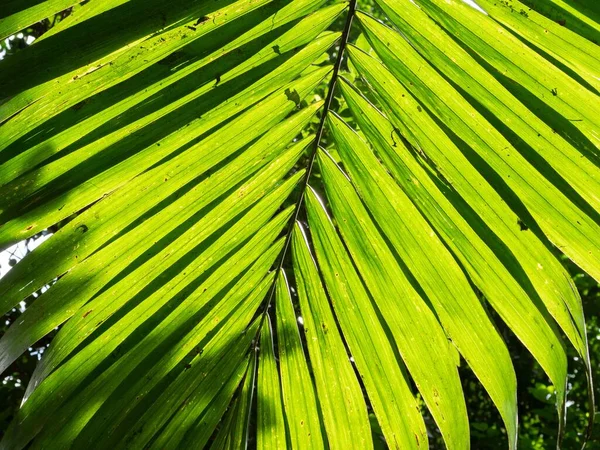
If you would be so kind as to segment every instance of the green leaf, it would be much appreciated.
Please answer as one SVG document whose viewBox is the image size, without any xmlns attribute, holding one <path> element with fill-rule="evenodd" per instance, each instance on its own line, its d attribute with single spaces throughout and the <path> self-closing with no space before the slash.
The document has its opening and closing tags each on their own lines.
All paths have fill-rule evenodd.
<svg viewBox="0 0 600 450">
<path fill-rule="evenodd" d="M 35 4 L 28 5 L 22 1 L 7 1 L 3 6 L 3 10 L 0 14 L 0 40 L 20 31 L 30 25 L 36 22 L 52 16 L 76 4 L 82 0 L 51 0 Z"/>
<path fill-rule="evenodd" d="M 361 448 L 372 448 L 367 410 L 358 382 L 338 330 L 314 262 L 300 228 L 296 225 L 292 239 L 292 252 L 294 264 L 294 273 L 311 365 L 315 380 L 316 388 L 330 447 L 343 449 L 355 445 Z"/>
<path fill-rule="evenodd" d="M 376 309 L 364 289 L 341 242 L 313 190 L 307 192 L 307 205 L 311 234 L 324 279 L 344 335 L 358 370 L 362 377 L 370 400 L 381 422 L 386 438 L 398 447 L 407 446 L 411 448 L 427 447 L 427 436 L 415 400 L 402 371 L 403 367 L 397 360 L 394 346 L 387 334 L 386 324 L 381 322 Z M 389 303 L 385 303 L 386 297 L 376 297 L 377 305 L 389 320 L 401 320 L 401 316 Z M 421 339 L 417 339 L 414 356 L 408 346 L 401 350 L 402 356 L 408 359 L 409 367 L 419 350 L 425 351 L 421 355 L 429 355 L 424 347 L 418 348 Z M 403 329 L 393 322 L 389 325 L 397 344 L 406 342 L 409 338 L 398 333 Z M 427 379 L 424 373 L 422 380 L 417 373 L 415 380 L 426 385 Z M 419 322 L 427 318 L 418 317 Z"/>
<path fill-rule="evenodd" d="M 287 449 L 286 433 L 280 377 L 275 357 L 271 319 L 267 314 L 264 319 L 266 322 L 261 329 L 257 387 L 257 449 Z"/>
<path fill-rule="evenodd" d="M 394 55 L 406 53 L 411 47 L 399 34 L 379 25 L 383 40 L 372 41 L 376 51 L 396 78 L 408 87 L 408 91 L 422 102 L 424 115 L 431 113 L 432 117 L 451 127 L 454 135 L 470 148 L 483 162 L 501 178 L 505 186 L 511 189 L 519 198 L 519 202 L 526 207 L 536 224 L 557 247 L 596 279 L 600 281 L 600 272 L 596 267 L 597 256 L 600 252 L 600 227 L 593 217 L 597 212 L 591 216 L 571 202 L 566 194 L 540 173 L 532 163 L 527 161 L 500 132 L 493 128 L 482 115 L 477 111 L 439 74 L 431 68 L 414 52 L 401 60 Z M 583 93 L 579 101 L 596 104 L 592 99 Z M 600 171 L 596 170 L 596 177 L 600 177 Z M 597 209 L 599 203 L 592 203 Z M 421 112 L 415 107 L 414 113 Z"/>
<path fill-rule="evenodd" d="M 394 139 L 394 128 L 381 113 L 347 84 L 343 82 L 342 89 L 358 123 L 398 184 L 436 231 L 463 266 L 472 281 L 481 291 L 489 302 L 537 359 L 557 386 L 566 386 L 566 356 L 561 339 L 553 328 L 553 321 L 539 301 L 535 301 L 536 293 L 517 271 L 517 274 L 509 263 L 511 255 L 506 247 L 494 245 L 495 235 L 488 229 L 484 229 L 481 238 L 468 221 L 470 212 L 459 203 L 454 203 L 443 195 L 445 191 L 419 162 L 399 138 Z M 351 164 L 358 164 L 358 170 L 350 172 L 363 179 L 371 171 L 378 171 L 383 178 L 382 167 L 371 152 L 366 151 L 358 152 L 365 147 L 361 146 L 354 147 L 357 157 L 348 154 L 344 161 L 350 169 Z M 571 317 L 563 305 L 559 323 L 566 323 L 570 326 L 564 331 L 572 337 Z M 357 158 L 364 159 L 368 167 L 360 162 Z M 547 258 L 554 258 L 548 253 Z M 563 302 L 559 297 L 556 301 Z M 510 240 L 510 235 L 504 238 Z"/>
<path fill-rule="evenodd" d="M 572 72 L 564 70 L 573 77 L 581 77 L 595 89 L 597 95 L 600 84 L 600 59 L 598 54 L 597 45 L 569 30 L 559 23 L 545 17 L 518 0 L 512 0 L 506 3 L 495 3 L 489 0 L 481 0 L 480 4 L 490 16 L 524 40 L 541 55 L 547 54 L 553 57 L 560 63 L 570 68 Z"/>
<path fill-rule="evenodd" d="M 334 116 L 329 116 L 329 123 L 340 155 L 369 211 L 415 280 L 420 285 L 449 337 L 491 395 L 505 422 L 511 446 L 516 446 L 517 426 L 516 395 L 516 378 L 511 368 L 510 357 L 503 342 L 471 288 L 459 265 L 411 201 L 373 157 L 365 143 L 342 121 Z M 332 210 L 336 210 L 335 194 L 331 194 Z"/>
<path fill-rule="evenodd" d="M 135 157 L 125 161 L 124 173 L 119 170 L 115 173 L 102 173 L 99 179 L 92 179 L 75 188 L 75 192 L 59 193 L 58 197 L 51 191 L 48 200 L 42 195 L 38 195 L 40 205 L 18 206 L 21 214 L 16 220 L 8 221 L 0 230 L 0 242 L 8 243 L 15 240 L 8 238 L 4 241 L 3 237 L 15 232 L 19 235 L 25 237 L 33 234 L 87 206 L 91 203 L 104 198 L 116 188 L 122 186 L 122 176 L 127 176 L 127 165 L 137 170 L 150 169 L 138 174 L 132 183 L 127 184 L 127 192 L 122 191 L 116 194 L 120 201 L 109 201 L 112 212 L 119 208 L 126 208 L 128 213 L 123 215 L 123 219 L 151 207 L 188 184 L 211 167 L 217 164 L 233 153 L 247 145 L 284 119 L 297 105 L 286 93 L 294 89 L 301 99 L 320 82 L 330 69 L 325 67 L 316 70 L 297 82 L 293 82 L 283 87 L 231 122 L 195 145 L 185 145 L 182 153 L 180 148 L 175 156 L 162 153 L 162 148 L 174 150 L 182 143 L 180 133 L 167 137 L 165 142 L 158 142 L 153 146 L 159 150 L 147 152 L 140 157 L 149 156 L 148 165 L 139 167 Z M 157 163 L 162 159 L 169 156 L 168 162 L 158 167 Z M 244 133 L 234 134 L 230 131 L 241 128 L 245 129 Z M 130 203 L 135 195 L 137 208 L 132 208 Z M 138 201 L 145 197 L 151 197 L 148 203 Z M 77 195 L 78 191 L 83 191 L 86 195 Z M 114 186 L 115 181 L 120 185 Z M 255 120 L 257 116 L 262 120 Z"/>
<path fill-rule="evenodd" d="M 568 305 L 573 318 L 582 318 L 580 302 L 573 284 L 562 266 L 548 254 L 542 243 L 536 244 L 537 240 L 533 233 L 517 233 L 521 231 L 528 231 L 522 219 L 509 208 L 502 197 L 493 189 L 453 142 L 427 114 L 418 114 L 410 117 L 401 113 L 390 95 L 391 89 L 378 91 L 392 110 L 392 121 L 402 132 L 407 134 L 410 143 L 422 151 L 427 151 L 427 156 L 431 157 L 438 177 L 448 186 L 455 190 L 490 228 L 498 235 L 520 235 L 518 239 L 505 240 L 504 243 L 513 251 L 519 250 L 519 257 L 524 260 L 528 259 L 527 254 L 536 253 L 530 266 L 524 268 L 531 279 L 541 278 L 540 283 L 536 286 L 538 294 L 542 297 L 550 311 L 555 311 L 559 308 L 564 309 L 563 305 L 556 303 L 556 296 Z M 400 84 L 385 69 L 381 70 L 376 62 L 358 52 L 352 52 L 356 59 L 365 62 L 365 70 L 371 70 L 371 82 L 376 83 L 383 88 L 388 84 L 403 90 Z M 404 90 L 403 99 L 408 107 L 418 110 L 418 103 Z M 525 241 L 525 247 L 518 250 L 519 242 Z M 567 323 L 562 323 L 565 330 L 573 327 Z M 499 227 L 505 228 L 504 232 L 496 231 Z M 561 314 L 552 312 L 555 318 Z"/>
<path fill-rule="evenodd" d="M 286 422 L 289 429 L 289 441 L 292 448 L 322 449 L 326 447 L 322 435 L 324 431 L 321 427 L 320 414 L 314 414 L 320 409 L 317 403 L 315 389 L 312 381 L 296 321 L 296 317 L 292 303 L 285 273 L 281 271 L 281 275 L 277 279 L 275 295 L 277 308 L 276 314 L 277 320 L 279 358 L 281 385 Z"/>
<path fill-rule="evenodd" d="M 455 363 L 448 346 L 448 341 L 433 312 L 422 297 L 412 286 L 409 280 L 394 260 L 394 256 L 375 227 L 354 191 L 341 171 L 329 157 L 321 154 L 318 164 L 328 185 L 332 187 L 328 195 L 329 201 L 336 201 L 334 209 L 342 235 L 369 290 L 386 320 L 400 352 L 419 390 L 436 421 L 450 448 L 463 448 L 468 441 L 468 426 L 465 407 Z M 343 256 L 341 240 L 333 238 L 333 226 L 315 196 L 308 213 L 317 216 L 312 220 L 309 214 L 309 222 L 315 228 L 317 223 L 329 227 L 328 241 L 336 243 L 339 251 L 329 250 L 328 257 L 323 263 L 330 261 L 335 253 Z M 348 268 L 342 273 L 335 271 L 341 279 L 354 278 L 352 284 L 354 288 L 349 292 L 351 296 L 367 295 L 355 274 L 352 278 L 351 262 L 346 258 L 345 264 Z M 325 238 L 315 242 L 318 258 L 320 248 L 326 244 Z M 315 236 L 324 234 L 316 231 Z M 329 286 L 335 281 L 330 278 Z M 329 194 L 337 196 L 334 200 Z"/>
<path fill-rule="evenodd" d="M 235 401 L 224 420 L 223 418 L 224 423 L 211 447 L 217 449 L 239 449 L 247 446 L 251 408 L 254 392 L 254 388 L 256 373 L 256 355 L 250 359 L 250 363 L 246 371 L 244 382 L 238 398 Z M 189 445 L 194 445 L 196 439 L 189 440 Z"/>
<path fill-rule="evenodd" d="M 27 349 L 55 334 L 30 378 L 22 404 L 0 442 L 3 449 L 44 448 L 365 448 L 426 449 L 442 440 L 448 449 L 479 447 L 480 418 L 470 428 L 464 393 L 479 386 L 458 376 L 472 370 L 504 421 L 484 430 L 512 449 L 519 447 L 516 375 L 503 336 L 515 335 L 535 358 L 551 381 L 541 380 L 558 410 L 558 446 L 565 431 L 568 361 L 563 334 L 587 367 L 590 412 L 586 434 L 578 422 L 572 439 L 582 443 L 591 437 L 594 403 L 585 319 L 580 294 L 560 259 L 568 258 L 600 281 L 600 102 L 600 17 L 592 0 L 482 0 L 470 5 L 460 0 L 290 0 L 143 1 L 7 0 L 0 13 L 0 40 L 14 33 L 35 34 L 34 44 L 9 50 L 0 62 L 0 249 L 49 233 L 53 235 L 0 279 L 0 308 L 13 322 L 0 339 L 0 372 L 9 370 Z"/>
</svg>

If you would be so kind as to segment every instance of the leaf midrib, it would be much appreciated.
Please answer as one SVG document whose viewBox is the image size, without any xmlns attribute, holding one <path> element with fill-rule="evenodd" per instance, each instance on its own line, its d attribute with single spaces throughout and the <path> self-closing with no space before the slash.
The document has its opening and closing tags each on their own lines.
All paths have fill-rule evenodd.
<svg viewBox="0 0 600 450">
<path fill-rule="evenodd" d="M 309 183 L 313 168 L 324 130 L 325 122 L 332 102 L 341 64 L 348 42 L 353 19 L 355 15 L 357 0 L 349 0 L 348 9 L 345 23 L 340 40 L 338 52 L 332 71 L 332 73 L 323 107 L 323 109 L 308 160 L 306 167 L 306 172 L 304 178 L 301 182 L 300 192 L 294 208 L 294 212 L 291 218 L 285 233 L 285 240 L 283 248 L 277 264 L 275 275 L 267 295 L 267 300 L 261 313 L 260 322 L 254 342 L 257 342 L 268 311 L 273 300 L 278 279 L 283 269 L 284 262 L 290 245 L 295 223 L 297 222 L 299 215 Z"/>
</svg>

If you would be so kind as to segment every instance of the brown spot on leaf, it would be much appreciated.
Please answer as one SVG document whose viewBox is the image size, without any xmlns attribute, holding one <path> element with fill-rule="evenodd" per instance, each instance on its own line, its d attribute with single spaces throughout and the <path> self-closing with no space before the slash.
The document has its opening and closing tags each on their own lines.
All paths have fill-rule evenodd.
<svg viewBox="0 0 600 450">
<path fill-rule="evenodd" d="M 193 25 L 197 26 L 203 24 L 209 20 L 211 19 L 207 16 L 202 16 L 204 17 L 199 18 L 195 24 Z"/>
</svg>

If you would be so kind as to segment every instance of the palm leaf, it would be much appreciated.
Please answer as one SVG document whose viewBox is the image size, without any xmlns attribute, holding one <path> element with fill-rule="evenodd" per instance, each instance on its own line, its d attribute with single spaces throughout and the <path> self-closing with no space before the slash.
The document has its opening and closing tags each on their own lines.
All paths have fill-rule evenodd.
<svg viewBox="0 0 600 450">
<path fill-rule="evenodd" d="M 572 345 L 585 364 L 590 396 L 590 435 L 594 409 L 590 363 L 581 298 L 561 261 L 562 254 L 600 282 L 600 50 L 600 12 L 592 0 L 578 4 L 565 0 L 478 0 L 475 6 L 456 0 L 376 0 L 376 4 L 319 0 L 97 1 L 10 1 L 0 17 L 0 39 L 69 7 L 71 13 L 31 46 L 0 62 L 0 249 L 54 226 L 57 232 L 0 280 L 0 306 L 4 312 L 43 288 L 44 292 L 0 340 L 0 371 L 6 370 L 27 348 L 57 328 L 58 333 L 33 374 L 22 405 L 0 445 L 4 448 L 241 448 L 373 448 L 372 412 L 389 448 L 428 448 L 427 409 L 449 449 L 468 449 L 471 435 L 458 367 L 463 360 L 481 382 L 503 419 L 509 448 L 516 448 L 518 432 L 517 385 L 510 355 L 497 326 L 501 320 L 535 357 L 555 387 L 560 443 L 565 419 L 567 372 L 566 345 Z M 357 9 L 366 7 L 385 22 Z"/>
</svg>

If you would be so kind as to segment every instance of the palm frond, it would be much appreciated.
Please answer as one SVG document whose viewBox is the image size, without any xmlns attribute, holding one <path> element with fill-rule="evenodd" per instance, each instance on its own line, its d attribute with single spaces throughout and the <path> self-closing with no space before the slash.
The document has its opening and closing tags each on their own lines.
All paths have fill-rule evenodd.
<svg viewBox="0 0 600 450">
<path fill-rule="evenodd" d="M 517 382 L 510 355 L 498 326 L 501 320 L 532 354 L 554 385 L 562 440 L 567 389 L 567 344 L 574 348 L 585 364 L 590 396 L 590 435 L 594 405 L 591 369 L 581 297 L 560 258 L 563 254 L 600 283 L 600 12 L 592 0 L 477 0 L 476 6 L 459 0 L 376 0 L 376 4 L 319 0 L 107 1 L 46 0 L 9 3 L 0 16 L 0 39 L 68 8 L 70 13 L 27 48 L 0 62 L 0 249 L 52 227 L 57 232 L 0 280 L 0 309 L 4 312 L 44 289 L 0 340 L 0 372 L 5 370 L 30 346 L 59 327 L 58 333 L 31 378 L 21 409 L 0 444 L 2 448 L 291 448 L 374 448 L 373 414 L 389 448 L 429 448 L 425 414 L 431 414 L 448 449 L 470 448 L 470 430 L 458 366 L 465 364 L 475 374 L 502 416 L 509 449 L 518 446 Z"/>
</svg>

